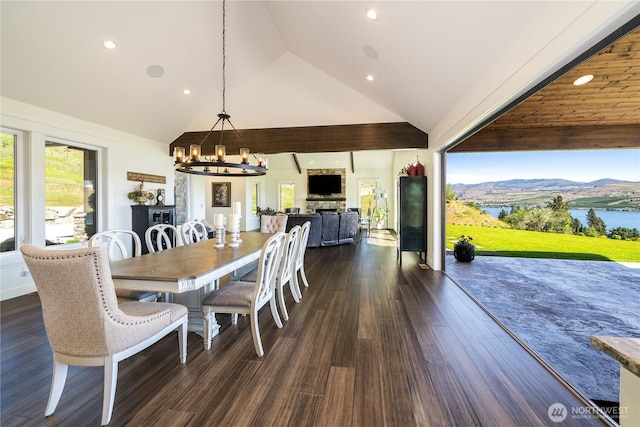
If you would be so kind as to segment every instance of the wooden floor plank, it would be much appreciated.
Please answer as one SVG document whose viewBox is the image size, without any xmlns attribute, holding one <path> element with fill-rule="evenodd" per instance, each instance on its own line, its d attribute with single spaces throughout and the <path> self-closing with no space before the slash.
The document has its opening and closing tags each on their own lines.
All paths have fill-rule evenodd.
<svg viewBox="0 0 640 427">
<path fill-rule="evenodd" d="M 212 340 L 212 349 L 205 352 L 200 335 L 189 333 L 187 364 L 179 364 L 176 335 L 169 336 L 144 351 L 120 363 L 115 404 L 111 426 L 135 425 L 208 426 L 403 426 L 523 426 L 554 425 L 546 415 L 550 404 L 558 402 L 569 408 L 587 405 L 525 350 L 442 272 L 418 268 L 418 255 L 405 252 L 399 265 L 394 244 L 384 232 L 375 232 L 376 238 L 364 238 L 357 244 L 309 249 L 306 254 L 305 267 L 310 286 L 302 288 L 303 299 L 296 304 L 288 290 L 285 297 L 290 317 L 281 330 L 275 326 L 268 309 L 260 311 L 259 322 L 265 353 L 261 359 L 254 352 L 248 318 L 240 318 L 237 325 L 231 325 L 229 316 L 219 316 L 220 334 Z M 50 385 L 52 362 L 37 295 L 28 295 L 2 302 L 0 309 L 0 425 L 9 426 L 99 425 L 102 399 L 102 368 L 71 368 L 63 396 L 53 417 L 43 417 Z M 568 418 L 562 425 L 607 425 L 595 417 L 580 420 Z"/>
</svg>

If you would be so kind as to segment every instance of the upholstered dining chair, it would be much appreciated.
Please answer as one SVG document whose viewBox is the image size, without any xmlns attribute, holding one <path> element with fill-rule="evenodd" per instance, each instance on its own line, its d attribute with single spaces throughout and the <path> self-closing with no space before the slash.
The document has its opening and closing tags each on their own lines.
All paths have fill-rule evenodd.
<svg viewBox="0 0 640 427">
<path fill-rule="evenodd" d="M 275 300 L 272 296 L 274 291 L 276 278 L 280 264 L 280 260 L 286 236 L 281 232 L 277 232 L 266 241 L 262 249 L 258 264 L 258 269 L 256 281 L 252 282 L 238 280 L 229 282 L 228 284 L 213 292 L 207 297 L 202 302 L 204 316 L 205 348 L 210 350 L 212 335 L 212 328 L 214 320 L 214 313 L 226 313 L 231 314 L 232 324 L 236 326 L 238 314 L 249 314 L 252 336 L 255 350 L 258 356 L 262 357 L 264 353 L 258 325 L 258 312 L 265 304 L 270 303 L 271 313 L 275 320 L 278 315 Z"/>
<path fill-rule="evenodd" d="M 293 275 L 301 232 L 301 227 L 297 225 L 290 229 L 287 235 L 282 253 L 281 260 L 275 284 L 276 289 L 273 296 L 274 300 L 277 297 L 281 313 L 284 320 L 289 320 L 288 312 L 286 307 L 284 295 L 284 286 L 288 283 L 291 291 L 296 302 L 301 301 L 296 292 L 293 280 Z M 275 320 L 278 327 L 281 327 L 281 321 L 279 315 Z"/>
<path fill-rule="evenodd" d="M 286 215 L 261 215 L 260 220 L 260 233 L 267 233 L 286 232 L 286 227 L 288 216 Z"/>
<path fill-rule="evenodd" d="M 179 236 L 179 232 L 177 228 L 170 224 L 156 224 L 156 225 L 149 226 L 145 232 L 145 242 L 150 253 L 156 252 L 182 245 L 182 241 Z"/>
<path fill-rule="evenodd" d="M 138 234 L 130 230 L 110 230 L 96 233 L 88 240 L 88 247 L 99 247 L 105 250 L 110 262 L 113 262 L 141 255 L 141 242 Z M 156 302 L 160 296 L 160 292 L 140 291 L 121 289 L 117 289 L 116 292 L 120 302 L 132 301 L 145 302 Z"/>
<path fill-rule="evenodd" d="M 293 273 L 293 281 L 292 292 L 296 291 L 298 297 L 297 302 L 303 297 L 299 285 L 298 274 L 302 280 L 305 287 L 309 286 L 304 268 L 304 257 L 305 257 L 311 224 L 311 222 L 307 221 L 302 225 L 298 244 Z"/>
<path fill-rule="evenodd" d="M 192 220 L 184 223 L 179 226 L 179 235 L 183 246 L 184 245 L 188 245 L 204 240 L 208 240 L 208 233 L 206 228 L 202 222 L 196 220 Z"/>
<path fill-rule="evenodd" d="M 186 347 L 188 313 L 187 308 L 179 304 L 129 302 L 118 304 L 106 253 L 99 248 L 94 247 L 69 250 L 49 250 L 30 245 L 23 245 L 20 250 L 36 286 L 41 303 L 46 332 L 53 354 L 53 373 L 50 393 L 44 416 L 53 414 L 60 399 L 66 380 L 68 366 L 104 366 L 104 388 L 102 418 L 102 425 L 108 424 L 111 419 L 115 396 L 119 362 L 145 349 L 170 333 L 177 329 L 181 363 L 186 363 Z M 74 306 L 70 310 L 70 300 Z"/>
</svg>

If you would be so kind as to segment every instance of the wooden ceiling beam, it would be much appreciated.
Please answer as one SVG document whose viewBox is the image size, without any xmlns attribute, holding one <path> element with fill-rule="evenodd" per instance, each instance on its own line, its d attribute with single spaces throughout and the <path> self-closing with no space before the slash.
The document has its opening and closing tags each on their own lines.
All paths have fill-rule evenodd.
<svg viewBox="0 0 640 427">
<path fill-rule="evenodd" d="M 380 123 L 326 126 L 253 129 L 237 130 L 251 152 L 268 154 L 285 153 L 347 152 L 354 151 L 408 148 L 417 148 L 424 149 L 428 148 L 428 134 L 406 122 Z M 185 132 L 170 144 L 169 154 L 172 155 L 174 147 L 179 146 L 185 147 L 187 154 L 191 144 L 202 145 L 202 155 L 213 155 L 215 145 L 220 143 L 220 131 L 215 131 L 202 143 L 208 131 L 201 132 Z M 239 153 L 239 149 L 246 146 L 234 131 L 225 130 L 223 143 L 226 147 L 227 156 Z"/>
<path fill-rule="evenodd" d="M 612 149 L 640 149 L 640 125 L 622 125 L 620 126 L 575 126 L 495 129 L 485 128 L 448 151 L 452 153 L 473 152 L 536 151 L 563 150 Z"/>
</svg>

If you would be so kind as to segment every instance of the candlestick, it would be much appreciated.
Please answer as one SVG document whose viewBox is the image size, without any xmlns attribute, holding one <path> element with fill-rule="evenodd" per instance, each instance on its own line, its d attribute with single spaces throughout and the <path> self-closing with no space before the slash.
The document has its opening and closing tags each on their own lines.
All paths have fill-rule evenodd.
<svg viewBox="0 0 640 427">
<path fill-rule="evenodd" d="M 231 239 L 231 243 L 228 245 L 231 247 L 238 247 L 241 241 L 239 238 L 239 230 L 233 230 L 235 231 L 230 231 Z"/>
<path fill-rule="evenodd" d="M 213 247 L 217 248 L 221 248 L 224 247 L 225 243 L 224 227 L 222 226 L 217 226 L 216 228 L 215 226 L 216 234 L 216 238 L 217 242 L 215 246 Z"/>
</svg>

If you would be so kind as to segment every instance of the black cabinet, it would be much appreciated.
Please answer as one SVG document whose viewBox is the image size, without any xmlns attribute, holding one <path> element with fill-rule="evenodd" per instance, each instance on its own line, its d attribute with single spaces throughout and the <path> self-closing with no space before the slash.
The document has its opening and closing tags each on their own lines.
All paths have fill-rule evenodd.
<svg viewBox="0 0 640 427">
<path fill-rule="evenodd" d="M 398 203 L 399 210 L 398 251 L 398 256 L 401 263 L 403 251 L 419 252 L 426 262 L 427 234 L 427 178 L 424 176 L 408 176 L 399 178 L 397 194 L 399 198 Z"/>
<path fill-rule="evenodd" d="M 133 205 L 132 207 L 132 230 L 137 233 L 141 240 L 142 246 L 142 253 L 144 254 L 148 253 L 148 251 L 145 240 L 145 233 L 148 227 L 157 224 L 166 224 L 175 225 L 175 206 Z"/>
</svg>

